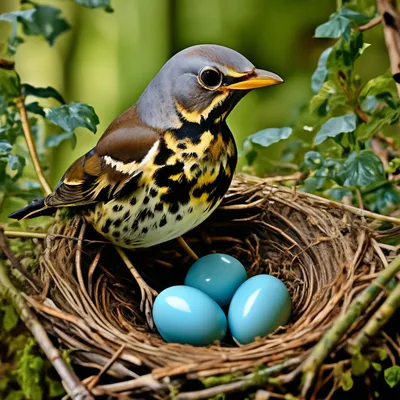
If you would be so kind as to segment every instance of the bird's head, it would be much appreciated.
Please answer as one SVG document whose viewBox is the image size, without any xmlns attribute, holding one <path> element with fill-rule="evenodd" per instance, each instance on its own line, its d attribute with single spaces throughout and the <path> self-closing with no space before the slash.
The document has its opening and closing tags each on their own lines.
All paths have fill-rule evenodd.
<svg viewBox="0 0 400 400">
<path fill-rule="evenodd" d="M 244 95 L 253 89 L 282 83 L 283 79 L 271 72 L 255 68 L 253 64 L 242 55 L 234 50 L 218 45 L 197 45 L 181 51 L 169 60 L 150 83 L 138 101 L 137 105 L 139 114 L 142 120 L 150 126 L 164 130 L 174 128 L 179 128 L 184 122 L 199 123 L 206 121 L 210 118 L 214 120 L 224 120 L 231 110 Z"/>
</svg>

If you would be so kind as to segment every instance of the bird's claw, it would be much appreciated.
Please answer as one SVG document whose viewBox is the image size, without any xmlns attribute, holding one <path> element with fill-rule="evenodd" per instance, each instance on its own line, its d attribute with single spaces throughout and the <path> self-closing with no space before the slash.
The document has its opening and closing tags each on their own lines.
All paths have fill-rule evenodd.
<svg viewBox="0 0 400 400">
<path fill-rule="evenodd" d="M 158 295 L 158 292 L 153 289 L 142 280 L 141 282 L 138 282 L 140 289 L 141 293 L 141 297 L 140 310 L 145 313 L 147 323 L 152 331 L 155 328 L 154 323 L 152 315 L 152 310 L 153 302 L 154 298 Z"/>
</svg>

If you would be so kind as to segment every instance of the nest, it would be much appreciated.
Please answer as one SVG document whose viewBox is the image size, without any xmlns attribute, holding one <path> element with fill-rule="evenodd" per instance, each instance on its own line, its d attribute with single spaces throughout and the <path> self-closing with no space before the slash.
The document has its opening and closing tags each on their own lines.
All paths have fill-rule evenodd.
<svg viewBox="0 0 400 400">
<path fill-rule="evenodd" d="M 42 297 L 27 297 L 39 314 L 46 329 L 64 348 L 73 350 L 68 355 L 86 384 L 102 369 L 105 373 L 92 389 L 94 395 L 131 396 L 135 398 L 168 398 L 171 391 L 178 399 L 209 398 L 221 392 L 233 392 L 261 386 L 273 397 L 282 398 L 288 391 L 295 395 L 304 363 L 309 359 L 316 345 L 339 317 L 344 315 L 357 295 L 370 284 L 396 255 L 395 247 L 382 243 L 399 232 L 397 228 L 382 229 L 381 223 L 366 213 L 315 196 L 268 184 L 268 180 L 239 175 L 234 181 L 223 203 L 205 223 L 184 237 L 199 256 L 217 252 L 227 253 L 239 259 L 246 268 L 249 276 L 264 273 L 274 275 L 285 282 L 293 299 L 293 313 L 290 323 L 272 334 L 240 347 L 229 341 L 205 347 L 197 347 L 167 343 L 147 326 L 144 315 L 139 311 L 140 291 L 114 247 L 99 236 L 78 216 L 68 220 L 56 220 L 44 243 L 40 258 L 40 278 L 46 286 Z M 127 252 L 129 257 L 147 283 L 158 291 L 175 284 L 181 284 L 192 261 L 175 240 L 154 248 Z M 345 350 L 385 299 L 383 290 L 354 321 L 330 352 L 326 365 L 349 362 L 351 356 Z M 329 388 L 341 386 L 331 378 Z M 383 340 L 378 336 L 375 341 Z"/>
</svg>

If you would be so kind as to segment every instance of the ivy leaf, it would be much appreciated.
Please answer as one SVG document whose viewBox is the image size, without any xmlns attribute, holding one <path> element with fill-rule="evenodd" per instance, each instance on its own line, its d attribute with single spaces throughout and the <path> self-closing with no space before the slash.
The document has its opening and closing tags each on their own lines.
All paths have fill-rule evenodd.
<svg viewBox="0 0 400 400">
<path fill-rule="evenodd" d="M 364 85 L 361 91 L 359 96 L 361 101 L 368 95 L 376 95 L 380 93 L 385 91 L 385 90 L 389 84 L 394 82 L 390 71 L 387 71 L 386 73 L 370 80 Z"/>
<path fill-rule="evenodd" d="M 347 8 L 342 8 L 339 13 L 341 15 L 345 17 L 353 22 L 358 26 L 363 25 L 370 21 L 374 16 L 370 17 Z"/>
<path fill-rule="evenodd" d="M 71 140 L 72 147 L 74 148 L 76 144 L 76 137 L 74 133 L 72 132 L 65 132 L 63 133 L 49 136 L 46 140 L 46 146 L 49 147 L 56 147 L 60 145 L 63 142 L 67 140 Z"/>
<path fill-rule="evenodd" d="M 0 64 L 0 93 L 4 98 L 6 103 L 8 99 L 14 98 L 20 95 L 20 86 L 19 79 L 15 71 L 6 68 L 11 68 L 9 63 L 5 61 L 4 65 Z"/>
<path fill-rule="evenodd" d="M 323 51 L 319 59 L 318 63 L 317 68 L 313 74 L 312 77 L 311 82 L 311 86 L 314 93 L 318 93 L 321 90 L 322 86 L 326 79 L 328 75 L 327 62 L 327 60 L 333 48 L 329 47 Z"/>
<path fill-rule="evenodd" d="M 65 19 L 58 17 L 62 10 L 51 6 L 35 4 L 34 9 L 35 11 L 31 19 L 21 19 L 23 30 L 26 35 L 42 35 L 52 47 L 56 38 L 61 34 L 69 30 L 70 26 Z"/>
<path fill-rule="evenodd" d="M 45 113 L 43 107 L 40 106 L 38 102 L 33 102 L 26 105 L 26 110 L 31 113 L 32 113 L 45 117 Z"/>
<path fill-rule="evenodd" d="M 310 151 L 305 154 L 304 158 L 304 162 L 306 166 L 310 168 L 311 170 L 315 170 L 321 168 L 324 160 L 322 156 L 319 152 L 314 151 Z"/>
<path fill-rule="evenodd" d="M 357 118 L 355 114 L 348 114 L 343 116 L 331 118 L 321 126 L 321 128 L 317 134 L 314 141 L 315 144 L 320 144 L 329 138 L 333 138 L 342 133 L 351 132 L 356 129 L 356 120 Z"/>
<path fill-rule="evenodd" d="M 368 150 L 364 150 L 360 152 L 352 152 L 344 163 L 342 168 L 338 175 L 339 182 L 342 186 L 349 187 L 367 187 L 375 183 L 385 179 L 384 168 L 382 162 L 376 154 Z"/>
<path fill-rule="evenodd" d="M 319 38 L 338 38 L 343 37 L 347 42 L 350 38 L 351 28 L 351 21 L 345 17 L 336 13 L 329 21 L 317 27 L 315 31 L 314 37 Z"/>
<path fill-rule="evenodd" d="M 9 143 L 5 141 L 0 141 L 0 156 L 3 156 L 8 155 L 12 148 L 12 145 Z"/>
<path fill-rule="evenodd" d="M 111 0 L 74 0 L 75 2 L 76 3 L 82 6 L 89 8 L 103 8 L 107 12 L 112 12 L 114 11 L 111 6 Z"/>
<path fill-rule="evenodd" d="M 13 306 L 9 304 L 2 304 L 1 309 L 4 313 L 2 320 L 2 325 L 3 329 L 7 332 L 9 332 L 15 328 L 17 326 L 19 319 L 18 315 L 15 310 Z"/>
<path fill-rule="evenodd" d="M 357 353 L 352 356 L 351 362 L 352 370 L 353 375 L 358 376 L 362 375 L 367 371 L 370 366 L 370 361 L 361 355 L 361 353 Z"/>
<path fill-rule="evenodd" d="M 66 104 L 61 94 L 55 89 L 49 86 L 45 88 L 37 87 L 27 84 L 23 84 L 22 87 L 23 92 L 26 96 L 30 95 L 41 98 L 53 98 L 62 104 Z"/>
<path fill-rule="evenodd" d="M 281 128 L 273 128 L 265 129 L 256 133 L 252 135 L 248 138 L 252 143 L 260 145 L 264 147 L 267 147 L 284 139 L 286 139 L 290 136 L 292 132 L 292 128 L 288 127 Z"/>
<path fill-rule="evenodd" d="M 400 380 L 400 366 L 395 365 L 389 368 L 385 369 L 384 374 L 385 381 L 386 381 L 388 385 L 392 388 L 399 384 Z"/>
<path fill-rule="evenodd" d="M 386 108 L 381 109 L 374 113 L 370 119 L 367 123 L 363 123 L 358 126 L 356 130 L 356 136 L 358 140 L 363 142 L 368 140 L 372 137 L 386 125 L 391 125 L 397 122 L 400 118 L 400 114 L 398 110 L 394 110 L 388 107 L 384 107 Z"/>
<path fill-rule="evenodd" d="M 64 105 L 45 110 L 46 118 L 63 129 L 68 132 L 72 132 L 79 127 L 84 127 L 95 133 L 97 130 L 96 125 L 100 122 L 93 108 L 87 104 L 81 103 L 72 103 L 70 104 Z"/>
<path fill-rule="evenodd" d="M 14 182 L 19 179 L 22 174 L 24 168 L 26 164 L 26 161 L 24 157 L 20 155 L 10 155 L 12 154 L 8 155 L 8 162 L 11 169 L 11 170 L 15 171 L 16 169 L 17 173 L 11 178 Z"/>
<path fill-rule="evenodd" d="M 365 194 L 363 198 L 365 203 L 371 211 L 378 213 L 387 215 L 391 212 L 398 208 L 400 204 L 400 191 L 395 188 L 389 181 L 388 183 L 369 193 Z"/>
</svg>

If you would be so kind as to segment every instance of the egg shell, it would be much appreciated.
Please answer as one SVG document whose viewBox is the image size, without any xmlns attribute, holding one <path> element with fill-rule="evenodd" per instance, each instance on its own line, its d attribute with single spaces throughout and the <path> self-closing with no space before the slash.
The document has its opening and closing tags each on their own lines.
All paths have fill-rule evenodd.
<svg viewBox="0 0 400 400">
<path fill-rule="evenodd" d="M 197 289 L 192 287 L 182 285 L 169 287 L 163 291 L 156 297 L 153 308 L 153 318 L 156 326 L 159 332 L 165 341 L 184 344 L 190 344 L 196 346 L 205 346 L 210 344 L 217 340 L 221 340 L 225 336 L 227 328 L 227 322 L 225 314 L 217 303 L 204 293 Z"/>
<path fill-rule="evenodd" d="M 292 307 L 290 295 L 287 288 L 283 282 L 273 276 L 262 274 L 253 277 L 249 279 L 240 286 L 233 297 L 229 308 L 228 317 L 228 321 L 231 333 L 235 340 L 243 345 L 251 342 L 258 336 L 263 337 L 276 330 L 278 327 L 287 323 L 290 317 Z"/>
<path fill-rule="evenodd" d="M 205 293 L 222 306 L 228 305 L 238 287 L 247 279 L 247 274 L 243 265 L 236 259 L 230 255 L 222 254 L 211 254 L 201 258 L 194 263 L 187 273 L 184 284 L 198 289 Z"/>
</svg>

